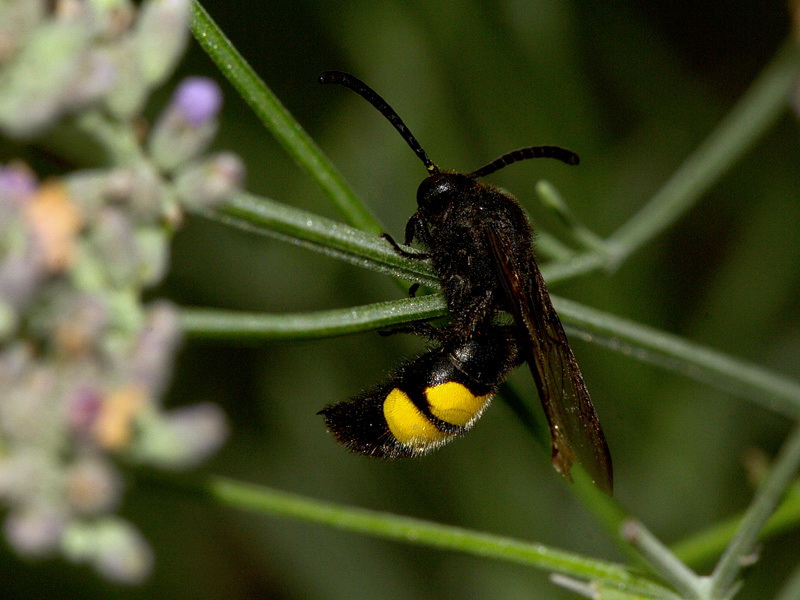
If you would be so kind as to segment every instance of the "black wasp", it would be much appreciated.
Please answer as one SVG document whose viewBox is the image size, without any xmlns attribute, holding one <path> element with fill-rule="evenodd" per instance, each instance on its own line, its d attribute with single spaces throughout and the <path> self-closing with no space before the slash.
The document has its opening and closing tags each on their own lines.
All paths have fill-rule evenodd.
<svg viewBox="0 0 800 600">
<path fill-rule="evenodd" d="M 580 463 L 600 489 L 612 492 L 612 463 L 603 431 L 564 331 L 532 252 L 532 229 L 521 207 L 511 195 L 476 180 L 515 162 L 531 158 L 553 158 L 570 165 L 579 163 L 578 155 L 556 146 L 535 146 L 513 151 L 469 174 L 444 171 L 434 164 L 397 114 L 374 90 L 352 75 L 332 70 L 320 74 L 318 82 L 341 84 L 362 96 L 390 121 L 427 168 L 429 176 L 420 183 L 417 193 L 418 209 L 406 224 L 404 245 L 417 240 L 427 249 L 423 252 L 407 251 L 386 235 L 399 254 L 413 259 L 430 259 L 437 274 L 453 321 L 436 336 L 443 340 L 440 346 L 403 366 L 388 383 L 376 387 L 350 401 L 332 405 L 322 411 L 332 432 L 351 449 L 372 455 L 390 457 L 420 454 L 464 432 L 476 419 L 509 370 L 524 360 L 529 364 L 551 432 L 552 462 L 557 471 L 569 479 L 572 463 Z M 451 417 L 459 402 L 464 402 L 461 420 L 438 415 L 436 402 L 442 402 Z M 512 314 L 515 325 L 510 330 L 494 322 L 499 310 Z"/>
</svg>

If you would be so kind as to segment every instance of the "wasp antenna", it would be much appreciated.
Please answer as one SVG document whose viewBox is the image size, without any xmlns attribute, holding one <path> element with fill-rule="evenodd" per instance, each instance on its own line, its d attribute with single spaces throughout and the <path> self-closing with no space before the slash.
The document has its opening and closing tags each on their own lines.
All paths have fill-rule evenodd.
<svg viewBox="0 0 800 600">
<path fill-rule="evenodd" d="M 481 168 L 469 174 L 468 177 L 476 179 L 486 176 L 495 172 L 510 164 L 523 160 L 535 158 L 552 158 L 570 165 L 577 165 L 580 161 L 579 156 L 571 151 L 555 146 L 533 146 L 515 150 L 503 155 Z"/>
<path fill-rule="evenodd" d="M 423 163 L 430 175 L 440 172 L 400 117 L 388 103 L 370 87 L 358 78 L 348 73 L 337 71 L 325 71 L 319 75 L 318 82 L 322 84 L 335 83 L 348 88 L 357 93 L 371 104 L 392 124 Z"/>
</svg>

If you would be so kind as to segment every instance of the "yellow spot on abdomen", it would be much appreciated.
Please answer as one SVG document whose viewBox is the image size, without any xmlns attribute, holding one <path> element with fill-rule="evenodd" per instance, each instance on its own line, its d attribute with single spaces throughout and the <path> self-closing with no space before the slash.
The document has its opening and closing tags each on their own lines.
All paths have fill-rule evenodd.
<svg viewBox="0 0 800 600">
<path fill-rule="evenodd" d="M 431 444 L 440 443 L 449 436 L 438 430 L 422 413 L 414 404 L 406 393 L 395 387 L 387 396 L 384 402 L 383 411 L 390 431 L 399 442 L 422 449 Z"/>
<path fill-rule="evenodd" d="M 463 384 L 450 381 L 434 387 L 427 388 L 425 393 L 433 415 L 445 422 L 459 426 L 466 426 L 478 416 L 485 407 L 490 397 L 489 395 L 481 396 L 476 396 Z"/>
</svg>

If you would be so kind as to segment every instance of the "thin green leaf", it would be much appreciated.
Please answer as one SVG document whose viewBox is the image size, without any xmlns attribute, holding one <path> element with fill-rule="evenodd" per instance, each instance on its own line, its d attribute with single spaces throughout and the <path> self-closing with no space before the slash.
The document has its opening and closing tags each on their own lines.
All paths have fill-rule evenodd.
<svg viewBox="0 0 800 600">
<path fill-rule="evenodd" d="M 672 551 L 683 561 L 687 564 L 696 567 L 707 563 L 718 558 L 739 528 L 743 518 L 743 514 L 716 524 L 709 528 L 695 534 L 671 547 Z M 762 540 L 779 535 L 800 526 L 800 483 L 795 482 L 784 500 L 778 507 L 761 530 L 758 540 Z"/>
<path fill-rule="evenodd" d="M 447 312 L 442 298 L 439 294 L 421 297 L 412 302 L 407 299 L 377 303 L 360 307 L 307 313 L 277 314 L 251 313 L 210 309 L 183 309 L 181 315 L 182 326 L 190 337 L 269 341 L 286 340 L 305 340 L 349 334 L 408 323 L 412 321 L 437 317 Z"/>
<path fill-rule="evenodd" d="M 661 367 L 795 418 L 800 414 L 800 384 L 779 374 L 665 332 L 559 297 L 553 296 L 553 303 L 570 335 L 602 346 L 644 362 Z M 269 316 L 258 314 L 222 312 L 212 310 L 184 309 L 183 318 L 188 334 L 193 336 L 240 337 L 271 339 L 305 339 L 363 331 L 446 315 L 444 304 L 439 294 L 347 309 L 308 314 Z M 302 331 L 303 324 L 311 328 L 307 334 Z"/>
<path fill-rule="evenodd" d="M 164 486 L 215 500 L 225 505 L 260 514 L 287 517 L 390 540 L 444 549 L 521 564 L 578 578 L 602 582 L 608 587 L 640 594 L 646 597 L 672 599 L 677 598 L 669 590 L 619 564 L 588 558 L 543 545 L 392 514 L 347 506 L 219 477 L 212 477 L 202 482 L 187 479 L 180 481 L 176 478 L 161 478 L 154 474 L 149 480 Z"/>
<path fill-rule="evenodd" d="M 651 567 L 685 597 L 695 599 L 701 597 L 705 581 L 684 564 L 678 557 L 657 538 L 639 521 L 632 519 L 623 524 L 622 533 L 623 537 L 640 552 Z"/>
<path fill-rule="evenodd" d="M 195 0 L 193 4 L 191 26 L 194 37 L 263 123 L 301 168 L 303 168 L 333 202 L 347 222 L 361 230 L 377 234 L 383 230 L 370 211 L 358 198 L 339 171 L 287 110 L 226 37 L 203 7 Z"/>
<path fill-rule="evenodd" d="M 241 193 L 215 210 L 194 211 L 205 217 L 249 232 L 282 240 L 359 266 L 435 288 L 439 288 L 439 282 L 430 266 L 424 262 L 401 257 L 386 240 L 342 223 L 265 198 Z"/>
<path fill-rule="evenodd" d="M 552 267 L 546 275 L 551 283 L 574 277 L 599 269 L 614 269 L 632 254 L 683 217 L 712 185 L 717 182 L 774 123 L 786 108 L 800 68 L 800 52 L 795 41 L 790 38 L 781 48 L 720 124 L 646 204 L 614 233 L 605 240 L 602 251 L 592 251 L 579 254 Z"/>
<path fill-rule="evenodd" d="M 798 565 L 791 574 L 788 580 L 783 586 L 775 600 L 797 600 L 800 596 L 800 565 Z"/>
<path fill-rule="evenodd" d="M 758 366 L 662 331 L 561 298 L 554 298 L 554 305 L 573 336 L 619 352 L 636 359 L 668 369 L 732 394 L 760 404 L 770 410 L 780 412 L 793 418 L 800 416 L 800 384 L 786 377 Z"/>
<path fill-rule="evenodd" d="M 761 483 L 753 501 L 745 513 L 736 532 L 711 575 L 709 598 L 725 598 L 745 564 L 745 558 L 753 549 L 761 532 L 788 488 L 800 465 L 800 425 L 796 425 L 784 443 L 770 471 Z"/>
</svg>

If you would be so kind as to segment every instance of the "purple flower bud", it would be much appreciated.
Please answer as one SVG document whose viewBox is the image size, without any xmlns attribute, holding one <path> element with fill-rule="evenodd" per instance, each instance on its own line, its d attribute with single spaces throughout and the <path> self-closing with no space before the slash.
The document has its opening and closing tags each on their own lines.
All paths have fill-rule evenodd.
<svg viewBox="0 0 800 600">
<path fill-rule="evenodd" d="M 61 511 L 43 507 L 41 508 L 32 508 L 13 512 L 8 516 L 4 525 L 5 534 L 10 544 L 19 553 L 28 556 L 39 557 L 51 554 L 58 548 L 65 526 L 65 518 Z"/>
<path fill-rule="evenodd" d="M 161 115 L 151 131 L 148 142 L 150 153 L 154 161 L 162 171 L 170 172 L 202 154 L 209 147 L 218 126 L 216 118 L 222 102 L 221 92 L 214 80 L 198 77 L 185 79 L 175 92 L 171 102 Z"/>
<path fill-rule="evenodd" d="M 98 388 L 85 387 L 76 390 L 67 398 L 66 409 L 66 416 L 68 425 L 75 433 L 82 434 L 90 434 L 93 430 L 96 421 L 101 411 L 103 400 L 102 392 Z"/>
<path fill-rule="evenodd" d="M 217 116 L 222 102 L 222 92 L 214 80 L 204 77 L 189 77 L 184 80 L 177 89 L 173 98 L 173 102 L 179 113 L 188 124 L 195 127 L 202 125 Z"/>
<path fill-rule="evenodd" d="M 18 207 L 26 203 L 31 196 L 35 193 L 37 185 L 34 175 L 28 167 L 22 163 L 12 163 L 8 165 L 0 168 L 0 206 L 7 205 Z"/>
</svg>

